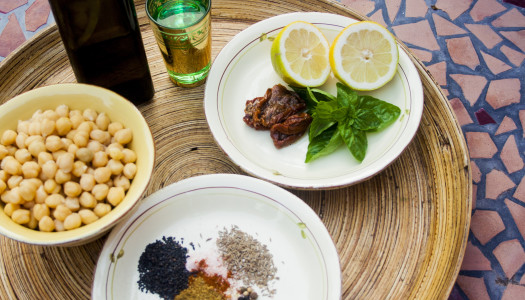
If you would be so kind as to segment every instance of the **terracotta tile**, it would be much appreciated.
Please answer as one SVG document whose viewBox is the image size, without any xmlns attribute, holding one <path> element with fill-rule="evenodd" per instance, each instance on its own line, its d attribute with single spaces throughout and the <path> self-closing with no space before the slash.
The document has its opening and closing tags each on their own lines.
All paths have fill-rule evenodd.
<svg viewBox="0 0 525 300">
<path fill-rule="evenodd" d="M 523 286 L 512 284 L 508 284 L 503 294 L 501 300 L 510 300 L 523 299 L 523 298 L 525 294 L 525 286 Z"/>
<path fill-rule="evenodd" d="M 520 103 L 520 96 L 521 98 L 520 88 L 521 84 L 519 78 L 512 78 L 508 79 L 492 80 L 489 85 L 486 97 L 486 102 L 490 104 L 494 109 L 496 109 L 510 105 L 514 103 Z"/>
<path fill-rule="evenodd" d="M 477 199 L 477 194 L 478 186 L 474 184 L 472 186 L 472 209 L 476 209 L 477 205 L 476 207 Z"/>
<path fill-rule="evenodd" d="M 484 300 L 491 300 L 487 292 L 486 286 L 483 278 L 472 277 L 468 276 L 460 275 L 457 278 L 457 283 L 469 299 Z"/>
<path fill-rule="evenodd" d="M 513 173 L 522 169 L 523 169 L 524 165 L 523 159 L 521 158 L 520 154 L 514 135 L 510 135 L 504 145 L 501 151 L 500 156 L 502 161 L 506 168 L 508 173 Z"/>
<path fill-rule="evenodd" d="M 385 20 L 383 17 L 383 10 L 379 9 L 379 10 L 374 13 L 374 14 L 370 16 L 370 20 L 371 20 L 380 24 L 386 27 L 387 27 Z"/>
<path fill-rule="evenodd" d="M 428 10 L 428 6 L 424 0 L 406 0 L 405 3 L 406 8 L 405 11 L 405 16 L 408 17 L 424 17 L 426 14 Z"/>
<path fill-rule="evenodd" d="M 473 123 L 473 121 L 470 116 L 468 112 L 465 108 L 463 104 L 460 100 L 459 98 L 454 98 L 449 101 L 449 102 L 454 111 L 460 125 L 461 126 Z"/>
<path fill-rule="evenodd" d="M 455 74 L 450 74 L 451 77 L 460 87 L 466 100 L 473 106 L 478 100 L 481 94 L 487 83 L 487 79 L 482 76 L 473 75 Z"/>
<path fill-rule="evenodd" d="M 498 213 L 494 211 L 484 210 L 476 210 L 471 219 L 471 230 L 474 235 L 480 242 L 483 246 L 485 244 L 506 228 Z"/>
<path fill-rule="evenodd" d="M 439 50 L 440 48 L 435 37 L 427 20 L 423 20 L 418 22 L 409 24 L 405 24 L 392 27 L 397 37 L 399 37 L 403 42 L 408 43 L 430 50 Z"/>
<path fill-rule="evenodd" d="M 500 50 L 509 60 L 510 62 L 516 66 L 520 66 L 523 61 L 524 59 L 525 61 L 525 54 L 524 54 L 513 49 L 505 45 L 503 45 Z"/>
<path fill-rule="evenodd" d="M 50 13 L 50 6 L 48 0 L 36 0 L 26 11 L 25 24 L 26 30 L 34 32 L 38 28 L 43 25 L 46 24 Z"/>
<path fill-rule="evenodd" d="M 455 20 L 456 18 L 462 14 L 469 8 L 473 1 L 471 0 L 460 1 L 454 0 L 437 0 L 435 5 L 437 8 L 442 10 L 446 12 L 449 16 L 451 20 Z"/>
<path fill-rule="evenodd" d="M 514 183 L 504 172 L 495 169 L 491 171 L 486 175 L 486 183 L 485 198 L 495 200 L 504 192 L 515 187 Z"/>
<path fill-rule="evenodd" d="M 505 273 L 506 277 L 510 280 L 516 272 L 525 262 L 525 252 L 519 241 L 517 239 L 513 239 L 501 243 L 495 248 L 493 252 Z"/>
<path fill-rule="evenodd" d="M 519 112 L 519 116 L 520 122 L 522 126 L 523 136 L 525 139 L 525 110 L 520 110 Z"/>
<path fill-rule="evenodd" d="M 517 46 L 517 47 L 521 49 L 521 51 L 525 53 L 525 30 L 520 30 L 522 31 L 500 31 L 501 36 L 502 35 Z"/>
<path fill-rule="evenodd" d="M 525 27 L 525 16 L 521 13 L 515 8 L 514 8 L 499 17 L 492 22 L 493 27 Z"/>
<path fill-rule="evenodd" d="M 495 0 L 477 0 L 470 12 L 472 19 L 477 22 L 482 20 L 485 18 L 501 12 L 505 10 L 506 8 Z"/>
<path fill-rule="evenodd" d="M 477 162 L 470 160 L 471 168 L 472 178 L 475 183 L 479 183 L 481 180 L 481 176 L 482 174 L 479 168 L 476 163 Z"/>
<path fill-rule="evenodd" d="M 428 62 L 432 60 L 432 53 L 428 51 L 424 50 L 410 48 L 410 50 L 417 58 L 423 62 Z"/>
<path fill-rule="evenodd" d="M 448 99 L 449 94 L 450 96 L 448 89 L 441 87 L 440 87 L 443 93 L 443 95 L 445 95 Z"/>
<path fill-rule="evenodd" d="M 492 30 L 490 26 L 482 24 L 465 24 L 465 25 L 469 30 L 471 32 L 489 49 L 493 48 L 496 45 L 503 40 L 496 32 Z"/>
<path fill-rule="evenodd" d="M 495 134 L 496 135 L 497 135 L 511 131 L 517 129 L 517 127 L 513 120 L 510 117 L 506 116 L 505 116 L 497 130 Z"/>
<path fill-rule="evenodd" d="M 373 1 L 367 0 L 342 0 L 341 3 L 351 8 L 364 15 L 367 15 L 375 9 L 375 4 Z"/>
<path fill-rule="evenodd" d="M 469 150 L 470 156 L 472 158 L 492 158 L 497 151 L 498 150 L 496 146 L 492 140 L 489 134 L 485 132 L 466 132 L 466 138 Z"/>
<path fill-rule="evenodd" d="M 437 35 L 442 36 L 446 36 L 462 34 L 466 34 L 468 32 L 453 23 L 440 16 L 437 14 L 432 14 L 433 19 L 436 30 Z"/>
<path fill-rule="evenodd" d="M 469 242 L 466 248 L 463 262 L 462 263 L 461 270 L 474 270 L 476 271 L 491 270 L 490 262 L 482 253 L 479 248 L 475 246 L 470 242 Z"/>
<path fill-rule="evenodd" d="M 393 23 L 397 14 L 398 14 L 401 3 L 401 0 L 388 0 L 390 1 L 385 1 L 387 12 L 389 19 L 390 22 Z"/>
<path fill-rule="evenodd" d="M 447 85 L 446 79 L 447 71 L 447 65 L 445 61 L 443 61 L 438 63 L 426 66 L 438 84 L 439 85 L 443 86 Z"/>
<path fill-rule="evenodd" d="M 523 177 L 515 191 L 513 195 L 514 198 L 521 201 L 525 203 L 525 177 Z"/>
<path fill-rule="evenodd" d="M 26 39 L 15 14 L 10 14 L 8 17 L 8 22 L 4 28 L 0 35 L 0 56 L 6 57 L 10 53 L 24 42 Z"/>
<path fill-rule="evenodd" d="M 28 3 L 28 0 L 0 0 L 0 13 L 6 13 L 10 12 L 15 9 L 19 7 Z"/>
<path fill-rule="evenodd" d="M 480 51 L 483 58 L 487 66 L 493 74 L 497 75 L 497 74 L 501 73 L 510 69 L 512 69 L 512 67 L 511 67 L 495 57 L 482 51 Z"/>
<path fill-rule="evenodd" d="M 519 231 L 524 238 L 525 238 L 525 206 L 520 205 L 508 199 L 505 199 L 505 203 L 510 212 Z"/>
<path fill-rule="evenodd" d="M 477 54 L 470 38 L 468 37 L 461 37 L 457 38 L 451 38 L 446 40 L 447 47 L 451 58 L 455 63 L 466 66 L 473 70 L 480 64 Z"/>
</svg>

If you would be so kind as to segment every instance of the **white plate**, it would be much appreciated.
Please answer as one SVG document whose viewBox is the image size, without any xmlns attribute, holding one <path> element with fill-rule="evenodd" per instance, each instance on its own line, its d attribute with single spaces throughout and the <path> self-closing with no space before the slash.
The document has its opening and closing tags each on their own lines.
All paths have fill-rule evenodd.
<svg viewBox="0 0 525 300">
<path fill-rule="evenodd" d="M 272 287 L 276 289 L 276 294 L 271 298 L 260 296 L 259 299 L 273 299 L 332 300 L 341 298 L 341 275 L 338 255 L 330 235 L 315 212 L 299 198 L 287 191 L 270 183 L 251 177 L 239 175 L 216 174 L 190 178 L 171 185 L 146 198 L 137 211 L 113 230 L 105 243 L 97 264 L 92 291 L 92 299 L 161 299 L 156 295 L 139 291 L 137 282 L 139 278 L 138 267 L 139 258 L 147 245 L 165 236 L 172 236 L 179 240 L 183 238 L 190 255 L 193 250 L 188 246 L 189 242 L 205 247 L 208 238 L 217 235 L 218 231 L 236 225 L 243 231 L 257 238 L 261 243 L 266 244 L 273 257 L 279 279 L 272 282 Z"/>
<path fill-rule="evenodd" d="M 302 189 L 324 189 L 340 187 L 354 184 L 369 178 L 382 170 L 398 157 L 410 142 L 417 131 L 423 110 L 423 93 L 421 81 L 417 70 L 405 52 L 401 50 L 399 54 L 399 69 L 393 80 L 381 89 L 368 93 L 373 96 L 396 105 L 401 108 L 401 116 L 396 122 L 380 132 L 368 134 L 368 149 L 365 159 L 360 163 L 354 159 L 346 147 L 342 147 L 334 153 L 317 159 L 308 164 L 304 163 L 308 142 L 307 134 L 290 146 L 280 149 L 275 148 L 268 131 L 257 131 L 245 124 L 243 121 L 245 101 L 263 95 L 267 89 L 278 83 L 287 86 L 274 71 L 271 64 L 270 53 L 271 41 L 259 38 L 265 33 L 269 37 L 276 36 L 281 29 L 292 21 L 301 20 L 313 23 L 319 27 L 331 43 L 335 37 L 342 29 L 356 20 L 338 15 L 323 13 L 290 13 L 266 19 L 253 25 L 236 35 L 221 51 L 214 61 L 207 80 L 204 99 L 206 118 L 214 138 L 227 155 L 246 172 L 255 176 L 286 187 Z M 337 80 L 332 76 L 322 88 L 334 94 Z"/>
</svg>

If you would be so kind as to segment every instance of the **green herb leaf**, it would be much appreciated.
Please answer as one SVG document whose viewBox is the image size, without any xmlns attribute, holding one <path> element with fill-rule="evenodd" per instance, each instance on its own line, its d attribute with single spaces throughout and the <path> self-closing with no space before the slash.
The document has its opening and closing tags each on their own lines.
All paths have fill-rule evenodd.
<svg viewBox="0 0 525 300">
<path fill-rule="evenodd" d="M 362 95 L 364 96 L 360 96 L 357 102 L 356 109 L 369 112 L 367 115 L 371 123 L 377 121 L 371 117 L 370 118 L 370 113 L 374 114 L 376 118 L 380 119 L 381 123 L 375 128 L 367 129 L 362 130 L 380 130 L 388 126 L 398 119 L 401 112 L 400 108 L 392 104 L 367 95 Z"/>
<path fill-rule="evenodd" d="M 339 82 L 336 84 L 337 88 L 337 98 L 338 104 L 342 107 L 355 107 L 356 101 L 357 103 L 358 96 L 357 92 L 353 90 L 347 86 Z"/>
<path fill-rule="evenodd" d="M 338 126 L 338 131 L 343 141 L 354 157 L 360 162 L 362 162 L 366 154 L 368 143 L 367 145 L 367 141 L 366 132 L 355 128 L 351 125 L 348 122 L 342 123 Z"/>
<path fill-rule="evenodd" d="M 309 143 L 305 161 L 307 163 L 319 157 L 329 154 L 333 152 L 341 145 L 342 141 L 337 129 L 337 124 L 335 124 L 330 127 L 311 139 L 310 143 Z"/>
<path fill-rule="evenodd" d="M 373 111 L 361 109 L 356 112 L 355 116 L 354 123 L 355 128 L 360 130 L 367 131 L 374 130 L 381 126 L 383 122 L 383 120 L 377 116 L 376 115 Z"/>
<path fill-rule="evenodd" d="M 291 87 L 300 97 L 306 101 L 307 105 L 307 107 L 309 110 L 315 107 L 318 103 L 322 101 L 326 101 L 335 100 L 336 98 L 332 95 L 331 94 L 324 91 L 316 88 L 304 87 L 297 87 L 291 86 Z"/>
<path fill-rule="evenodd" d="M 309 132 L 309 141 L 311 142 L 313 138 L 314 138 L 324 131 L 329 128 L 336 123 L 332 121 L 330 121 L 322 120 L 318 118 L 313 118 L 313 119 L 310 125 Z"/>
</svg>

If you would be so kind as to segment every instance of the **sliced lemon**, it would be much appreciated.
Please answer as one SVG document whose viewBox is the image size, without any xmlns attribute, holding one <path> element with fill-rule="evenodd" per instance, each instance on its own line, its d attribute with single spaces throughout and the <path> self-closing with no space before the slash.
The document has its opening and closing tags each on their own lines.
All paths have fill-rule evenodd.
<svg viewBox="0 0 525 300">
<path fill-rule="evenodd" d="M 328 57 L 329 49 L 329 44 L 326 38 L 318 27 L 310 23 L 302 21 L 295 21 L 283 28 L 279 33 L 273 42 L 271 49 L 271 60 L 274 69 L 281 78 L 287 83 L 294 86 L 311 87 L 319 86 L 325 83 L 329 76 L 331 71 Z"/>
<path fill-rule="evenodd" d="M 390 81 L 394 76 L 397 69 L 399 56 L 397 43 L 394 37 L 386 28 L 379 24 L 371 21 L 364 21 L 353 23 L 342 30 L 335 39 L 330 49 L 329 57 L 331 68 L 337 78 L 355 90 L 372 90 L 380 88 Z"/>
</svg>

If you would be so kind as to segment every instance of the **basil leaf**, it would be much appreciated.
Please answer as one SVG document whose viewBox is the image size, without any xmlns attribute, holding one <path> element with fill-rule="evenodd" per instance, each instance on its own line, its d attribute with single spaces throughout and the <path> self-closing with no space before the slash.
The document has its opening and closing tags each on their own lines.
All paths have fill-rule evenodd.
<svg viewBox="0 0 525 300">
<path fill-rule="evenodd" d="M 339 82 L 336 84 L 337 88 L 337 98 L 338 104 L 342 107 L 354 107 L 356 102 L 357 102 L 358 96 L 357 92 L 353 90 L 347 86 Z"/>
<path fill-rule="evenodd" d="M 377 116 L 373 111 L 360 109 L 356 112 L 355 116 L 354 123 L 355 128 L 360 130 L 367 131 L 374 130 L 381 126 L 383 122 L 383 120 Z"/>
<path fill-rule="evenodd" d="M 337 129 L 337 124 L 334 124 L 329 128 L 325 130 L 320 134 L 311 140 L 308 146 L 308 150 L 306 155 L 305 164 L 319 157 L 329 154 L 333 152 L 340 146 L 342 142 Z"/>
<path fill-rule="evenodd" d="M 312 110 L 312 115 L 314 118 L 318 118 L 327 121 L 332 121 L 337 120 L 334 118 L 334 114 L 340 115 L 342 113 L 336 113 L 335 111 L 339 109 L 338 105 L 336 101 L 322 101 L 317 104 L 317 106 Z"/>
<path fill-rule="evenodd" d="M 317 136 L 332 126 L 336 122 L 330 121 L 322 120 L 318 118 L 313 118 L 309 128 L 309 140 L 310 142 Z"/>
<path fill-rule="evenodd" d="M 290 86 L 301 98 L 305 100 L 307 105 L 307 109 L 311 110 L 321 101 L 326 101 L 335 100 L 336 98 L 332 95 L 322 90 L 316 88 L 302 87 L 296 87 Z"/>
<path fill-rule="evenodd" d="M 380 130 L 386 127 L 394 122 L 399 117 L 401 112 L 400 108 L 392 104 L 378 99 L 368 95 L 363 95 L 358 98 L 356 106 L 356 110 L 362 110 L 370 112 L 374 114 L 381 122 L 376 128 L 368 129 L 369 130 Z"/>
<path fill-rule="evenodd" d="M 338 131 L 347 147 L 357 161 L 362 162 L 366 154 L 368 144 L 367 139 L 366 132 L 358 129 L 353 126 L 347 123 L 338 126 Z"/>
</svg>

